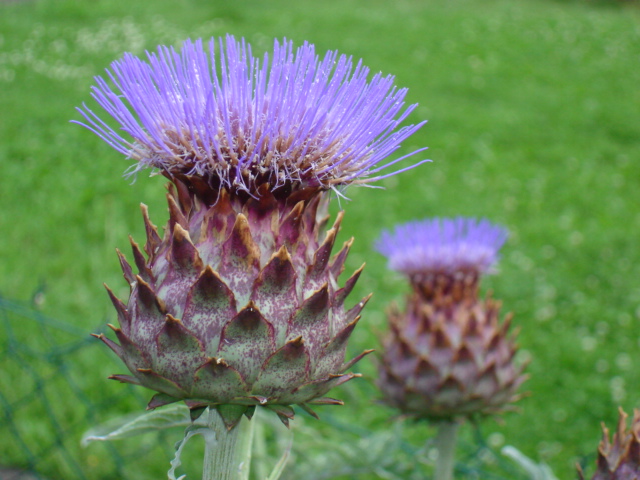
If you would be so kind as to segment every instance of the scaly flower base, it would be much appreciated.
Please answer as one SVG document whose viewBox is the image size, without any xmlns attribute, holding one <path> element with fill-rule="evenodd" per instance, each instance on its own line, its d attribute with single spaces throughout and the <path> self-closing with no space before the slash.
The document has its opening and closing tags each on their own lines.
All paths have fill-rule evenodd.
<svg viewBox="0 0 640 480">
<path fill-rule="evenodd" d="M 149 403 L 150 409 L 184 399 L 196 418 L 209 405 L 217 409 L 229 429 L 233 428 L 243 415 L 252 416 L 256 406 L 263 406 L 276 412 L 285 425 L 294 414 L 291 404 L 298 404 L 314 416 L 309 404 L 342 404 L 339 400 L 323 397 L 330 389 L 357 376 L 346 371 L 368 351 L 345 363 L 346 345 L 368 297 L 349 309 L 344 309 L 344 302 L 356 283 L 362 269 L 357 270 L 340 288 L 337 282 L 351 245 L 350 239 L 331 260 L 331 253 L 342 217 L 325 233 L 327 196 L 319 189 L 306 189 L 284 198 L 277 197 L 266 188 L 261 189 L 259 198 L 232 196 L 223 191 L 217 199 L 208 198 L 211 191 L 191 177 L 175 180 L 168 195 L 170 218 L 162 240 L 143 207 L 147 239 L 144 249 L 147 259 L 133 240 L 132 245 L 137 275 L 121 253 L 120 258 L 124 276 L 132 288 L 127 306 L 109 292 L 118 313 L 120 328 L 113 327 L 120 344 L 99 336 L 126 364 L 134 375 L 113 375 L 113 379 L 148 387 L 159 392 Z"/>
</svg>

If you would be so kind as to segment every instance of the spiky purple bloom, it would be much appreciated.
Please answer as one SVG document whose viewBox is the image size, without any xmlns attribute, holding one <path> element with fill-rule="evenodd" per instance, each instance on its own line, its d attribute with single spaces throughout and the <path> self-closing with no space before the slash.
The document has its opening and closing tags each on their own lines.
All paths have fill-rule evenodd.
<svg viewBox="0 0 640 480">
<path fill-rule="evenodd" d="M 369 70 L 360 61 L 354 66 L 351 58 L 330 50 L 321 60 L 311 44 L 306 43 L 295 51 L 291 42 L 275 42 L 272 56 L 254 57 L 250 45 L 227 35 L 226 41 L 211 39 L 207 52 L 201 40 L 185 42 L 180 53 L 163 45 L 154 53 L 147 53 L 147 62 L 130 54 L 112 64 L 108 75 L 113 85 L 99 76 L 91 96 L 118 122 L 127 139 L 84 105 L 79 111 L 87 121 L 84 125 L 121 153 L 137 161 L 131 173 L 146 167 L 153 167 L 172 174 L 196 174 L 229 189 L 255 193 L 261 184 L 268 183 L 271 189 L 318 187 L 325 189 L 355 183 L 368 183 L 399 172 L 381 174 L 382 170 L 424 149 L 388 162 L 382 162 L 426 122 L 398 128 L 417 105 L 403 109 L 406 90 L 394 88 L 393 77 L 378 73 L 368 80 Z"/>
<path fill-rule="evenodd" d="M 384 162 L 421 124 L 398 128 L 415 106 L 402 109 L 406 90 L 393 88 L 393 77 L 378 74 L 368 81 L 368 68 L 332 51 L 319 60 L 312 45 L 305 44 L 294 52 L 291 42 L 275 43 L 274 52 L 261 60 L 253 56 L 249 45 L 227 36 L 226 41 L 211 39 L 207 52 L 200 41 L 187 41 L 179 53 L 165 46 L 147 55 L 147 62 L 130 55 L 112 64 L 108 81 L 98 77 L 92 96 L 119 124 L 124 136 L 85 106 L 79 109 L 87 121 L 83 124 L 118 151 L 137 161 L 132 173 L 147 167 L 158 169 L 173 183 L 168 190 L 169 220 L 162 236 L 143 210 L 147 240 L 142 249 L 132 240 L 133 266 L 118 252 L 124 276 L 131 289 L 126 305 L 109 291 L 121 327 L 112 327 L 119 342 L 99 336 L 125 363 L 133 375 L 113 375 L 114 379 L 157 390 L 148 407 L 152 408 L 184 399 L 195 417 L 208 407 L 217 408 L 229 429 L 259 406 L 274 410 L 285 424 L 293 416 L 292 403 L 314 414 L 308 405 L 341 404 L 339 400 L 323 396 L 332 388 L 359 375 L 347 372 L 368 350 L 351 360 L 345 359 L 347 343 L 368 297 L 349 308 L 345 302 L 363 269 L 359 269 L 340 285 L 339 281 L 352 241 L 346 241 L 336 255 L 331 255 L 343 214 L 327 230 L 329 190 L 385 178 L 384 169 L 407 157 Z"/>
<path fill-rule="evenodd" d="M 422 273 L 453 273 L 457 271 L 484 273 L 491 271 L 498 259 L 498 252 L 508 237 L 507 230 L 484 219 L 459 217 L 450 219 L 446 218 L 437 218 L 410 222 L 396 226 L 393 231 L 384 231 L 376 243 L 376 249 L 388 258 L 389 268 L 411 275 Z"/>
</svg>

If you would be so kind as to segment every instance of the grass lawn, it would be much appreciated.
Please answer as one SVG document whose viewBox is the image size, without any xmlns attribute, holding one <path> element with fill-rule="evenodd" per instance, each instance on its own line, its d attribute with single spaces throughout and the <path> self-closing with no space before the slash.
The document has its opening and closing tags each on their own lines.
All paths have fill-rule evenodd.
<svg viewBox="0 0 640 480">
<path fill-rule="evenodd" d="M 484 282 L 515 316 L 523 360 L 531 359 L 526 389 L 531 395 L 520 402 L 520 412 L 506 414 L 500 423 L 488 418 L 480 426 L 494 447 L 512 444 L 529 456 L 549 463 L 559 478 L 575 478 L 574 462 L 595 451 L 602 421 L 614 427 L 619 404 L 628 412 L 640 405 L 640 141 L 640 10 L 629 6 L 536 0 L 328 0 L 324 1 L 242 0 L 227 2 L 176 0 L 87 2 L 67 0 L 0 2 L 0 293 L 6 298 L 29 301 L 35 291 L 40 311 L 87 334 L 116 316 L 101 285 L 105 281 L 126 299 L 127 286 L 122 279 L 114 249 L 126 247 L 128 233 L 140 241 L 145 235 L 137 204 L 146 203 L 156 224 L 163 225 L 166 218 L 162 179 L 140 176 L 134 186 L 120 176 L 130 164 L 93 135 L 68 120 L 81 118 L 73 108 L 90 100 L 91 80 L 125 51 L 141 53 L 161 43 L 178 45 L 183 38 L 230 34 L 245 37 L 257 51 L 269 50 L 274 37 L 315 43 L 319 51 L 335 49 L 361 59 L 375 72 L 393 73 L 399 87 L 409 87 L 408 102 L 420 104 L 409 120 L 430 122 L 404 145 L 404 152 L 426 145 L 431 163 L 383 182 L 386 189 L 352 188 L 340 237 L 357 237 L 347 267 L 367 266 L 353 295 L 353 302 L 371 291 L 375 293 L 353 338 L 351 352 L 378 346 L 377 333 L 385 329 L 385 307 L 393 300 L 401 302 L 408 287 L 400 276 L 386 271 L 384 258 L 373 252 L 372 243 L 382 229 L 403 221 L 430 216 L 483 216 L 507 226 L 512 235 L 504 249 L 499 273 Z M 323 409 L 330 422 L 300 422 L 318 428 L 327 442 L 334 433 L 331 421 L 379 433 L 392 428 L 392 411 L 375 403 L 375 363 L 365 359 L 359 367 L 367 379 L 352 382 L 332 395 L 348 400 L 346 407 Z M 107 374 L 125 371 L 108 354 L 79 359 L 72 372 L 88 398 L 119 394 L 125 387 L 103 379 Z M 94 462 L 95 478 L 110 478 L 99 457 L 111 451 L 88 448 L 79 462 Z M 129 479 L 161 476 L 168 460 L 148 462 L 148 477 L 132 466 Z M 424 425 L 405 427 L 409 444 L 420 446 L 430 432 Z M 21 380 L 1 362 L 0 383 L 6 393 Z M 35 411 L 20 421 L 31 424 L 29 439 L 40 439 L 39 420 L 46 412 Z M 55 459 L 46 464 L 50 478 L 73 478 L 74 472 L 61 472 Z M 121 413 L 134 404 L 125 400 L 102 415 Z M 10 434 L 0 436 L 0 452 L 7 451 L 1 442 L 12 442 Z M 463 428 L 464 441 L 471 443 L 472 429 Z M 24 327 L 20 341 L 36 338 Z M 17 461 L 0 453 L 0 465 Z M 76 438 L 65 447 L 75 452 Z"/>
</svg>

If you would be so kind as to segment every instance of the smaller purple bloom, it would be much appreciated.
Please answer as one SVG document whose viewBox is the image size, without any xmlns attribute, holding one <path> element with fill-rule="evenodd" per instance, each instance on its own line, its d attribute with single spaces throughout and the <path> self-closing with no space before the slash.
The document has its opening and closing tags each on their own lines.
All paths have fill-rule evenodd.
<svg viewBox="0 0 640 480">
<path fill-rule="evenodd" d="M 498 252 L 506 240 L 509 233 L 502 227 L 494 224 L 485 219 L 459 217 L 454 219 L 438 218 L 410 222 L 396 226 L 393 231 L 383 231 L 374 247 L 388 258 L 389 268 L 409 275 L 431 273 L 439 273 L 452 274 L 458 272 L 475 272 L 479 274 L 490 272 L 498 259 Z"/>
</svg>

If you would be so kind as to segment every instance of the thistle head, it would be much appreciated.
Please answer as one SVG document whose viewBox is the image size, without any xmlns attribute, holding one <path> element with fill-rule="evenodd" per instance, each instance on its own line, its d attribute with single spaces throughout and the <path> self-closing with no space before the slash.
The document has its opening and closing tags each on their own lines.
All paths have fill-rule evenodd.
<svg viewBox="0 0 640 480">
<path fill-rule="evenodd" d="M 616 432 L 610 437 L 609 430 L 603 425 L 603 436 L 598 448 L 597 465 L 597 470 L 591 480 L 640 480 L 640 411 L 635 409 L 630 429 L 627 429 L 627 420 L 628 416 L 623 410 L 619 408 L 619 419 Z M 579 479 L 584 480 L 583 471 L 578 466 Z"/>
<path fill-rule="evenodd" d="M 397 128 L 417 105 L 404 108 L 405 89 L 394 88 L 392 76 L 375 75 L 369 80 L 369 68 L 331 50 L 321 58 L 308 42 L 295 50 L 290 41 L 274 42 L 273 52 L 260 57 L 254 56 L 250 45 L 229 35 L 224 39 L 211 38 L 206 49 L 202 40 L 186 41 L 179 52 L 170 47 L 161 46 L 144 60 L 130 54 L 112 64 L 107 73 L 111 82 L 97 76 L 92 97 L 120 126 L 120 131 L 111 127 L 85 105 L 78 109 L 85 119 L 81 124 L 99 136 L 115 149 L 135 161 L 130 174 L 150 166 L 171 179 L 178 179 L 208 199 L 216 200 L 222 189 L 234 195 L 257 198 L 266 185 L 276 196 L 285 197 L 298 190 L 309 188 L 323 190 L 371 182 L 399 172 L 383 173 L 386 168 L 421 150 L 394 160 L 384 160 L 399 148 L 399 144 L 421 127 L 424 123 Z"/>
<path fill-rule="evenodd" d="M 121 327 L 113 327 L 119 344 L 100 334 L 100 338 L 123 360 L 132 375 L 115 375 L 111 378 L 156 390 L 149 408 L 180 400 L 186 401 L 195 417 L 206 407 L 218 408 L 228 428 L 234 428 L 242 414 L 250 416 L 258 405 L 275 411 L 286 424 L 293 415 L 292 404 L 311 412 L 309 405 L 342 403 L 324 395 L 332 388 L 359 375 L 347 371 L 369 350 L 349 361 L 346 357 L 347 342 L 360 317 L 366 298 L 350 308 L 344 304 L 359 277 L 361 268 L 339 285 L 351 241 L 346 242 L 335 256 L 331 256 L 342 216 L 326 230 L 328 190 L 375 181 L 391 174 L 384 170 L 407 157 L 386 160 L 421 124 L 399 127 L 416 105 L 404 108 L 405 89 L 395 89 L 392 76 L 373 75 L 361 63 L 332 51 L 320 58 L 309 43 L 295 50 L 290 42 L 275 42 L 273 52 L 256 58 L 249 45 L 230 36 L 223 40 L 185 42 L 180 52 L 163 46 L 144 60 L 129 54 L 109 67 L 107 79 L 97 77 L 92 96 L 121 128 L 113 127 L 85 106 L 79 109 L 87 127 L 119 152 L 136 161 L 129 172 L 154 168 L 172 181 L 168 194 L 169 220 L 162 237 L 143 208 L 147 241 L 142 250 L 132 242 L 133 264 L 119 253 L 124 276 L 131 288 L 127 303 L 110 294 Z"/>
<path fill-rule="evenodd" d="M 383 342 L 384 347 L 378 384 L 388 404 L 401 410 L 404 414 L 431 420 L 444 420 L 500 412 L 519 397 L 516 391 L 525 378 L 522 367 L 512 362 L 517 350 L 513 335 L 509 335 L 510 317 L 500 323 L 500 303 L 490 298 L 481 301 L 478 294 L 479 277 L 493 268 L 497 260 L 497 252 L 506 239 L 507 231 L 484 220 L 458 218 L 428 220 L 400 225 L 392 232 L 384 232 L 376 244 L 377 249 L 388 257 L 390 268 L 401 271 L 409 277 L 414 291 L 408 298 L 405 312 L 392 308 L 389 313 L 389 331 Z"/>
</svg>

